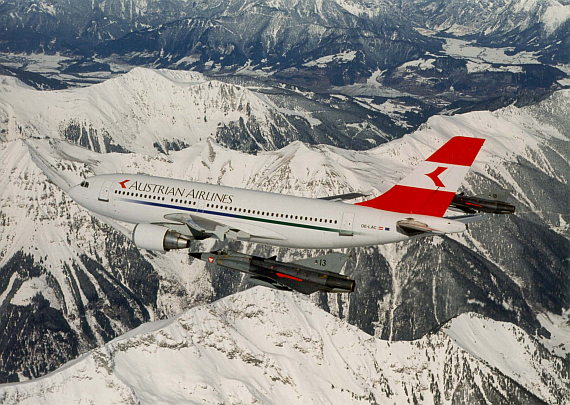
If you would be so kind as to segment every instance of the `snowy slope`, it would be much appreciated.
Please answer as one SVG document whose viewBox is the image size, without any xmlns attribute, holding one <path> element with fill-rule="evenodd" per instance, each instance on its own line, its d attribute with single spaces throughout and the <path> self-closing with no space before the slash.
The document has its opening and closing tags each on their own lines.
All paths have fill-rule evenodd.
<svg viewBox="0 0 570 405">
<path fill-rule="evenodd" d="M 0 141 L 12 140 L 22 137 L 45 137 L 66 139 L 98 152 L 136 152 L 150 155 L 180 149 L 211 136 L 226 145 L 239 150 L 253 151 L 278 149 L 297 139 L 312 143 L 325 143 L 359 149 L 372 147 L 392 137 L 385 134 L 378 124 L 386 121 L 382 114 L 373 114 L 361 107 L 352 107 L 353 116 L 337 110 L 339 106 L 331 106 L 311 100 L 311 93 L 304 95 L 261 85 L 251 90 L 244 86 L 210 79 L 196 72 L 135 68 L 128 73 L 92 86 L 60 91 L 40 91 L 27 87 L 15 78 L 2 76 L 0 83 Z M 354 129 L 349 126 L 354 121 L 363 127 Z"/>
<path fill-rule="evenodd" d="M 126 227 L 109 222 L 118 232 L 77 206 L 61 191 L 87 175 L 118 172 L 152 174 L 304 196 L 321 196 L 354 191 L 384 192 L 450 137 L 459 134 L 486 137 L 486 145 L 465 184 L 466 191 L 481 192 L 498 185 L 513 189 L 518 215 L 508 218 L 496 217 L 472 226 L 467 234 L 454 238 L 441 238 L 349 251 L 353 256 L 344 271 L 357 280 L 357 291 L 350 296 L 315 295 L 312 299 L 333 314 L 385 340 L 414 340 L 463 312 L 476 312 L 500 321 L 514 323 L 529 334 L 537 334 L 548 348 L 569 342 L 558 332 L 550 340 L 547 333 L 563 330 L 559 324 L 549 324 L 541 314 L 561 316 L 570 305 L 568 294 L 568 217 L 569 129 L 565 118 L 570 110 L 570 93 L 561 91 L 537 106 L 432 118 L 420 131 L 366 152 L 354 152 L 328 146 L 309 146 L 297 141 L 280 150 L 252 155 L 224 148 L 209 138 L 180 151 L 151 156 L 132 153 L 100 153 L 56 139 L 18 139 L 1 144 L 0 319 L 10 340 L 0 344 L 2 381 L 42 376 L 75 356 L 149 320 L 173 316 L 197 304 L 209 302 L 248 287 L 239 274 L 190 261 L 182 251 L 156 255 L 133 248 Z M 251 245 L 237 245 L 233 248 L 265 255 L 277 254 L 283 260 L 315 254 L 311 251 L 280 250 Z M 52 330 L 53 325 L 29 322 L 39 316 L 54 316 L 60 329 Z M 194 250 L 210 249 L 214 242 L 193 246 Z M 25 349 L 40 345 L 46 349 L 40 354 Z M 551 362 L 548 350 L 540 358 Z M 30 336 L 22 341 L 17 336 Z"/>
<path fill-rule="evenodd" d="M 5 404 L 62 404 L 84 402 L 99 404 L 127 403 L 158 404 L 211 403 L 334 404 L 404 403 L 418 401 L 425 404 L 442 403 L 533 403 L 542 400 L 558 404 L 566 398 L 561 360 L 555 358 L 541 364 L 521 364 L 518 373 L 539 373 L 545 378 L 523 382 L 520 388 L 503 374 L 501 367 L 495 368 L 461 348 L 442 332 L 411 342 L 389 342 L 376 339 L 316 307 L 306 297 L 257 287 L 205 306 L 200 306 L 167 321 L 146 324 L 38 380 L 0 387 L 0 397 Z M 525 339 L 530 351 L 542 348 L 523 332 L 500 322 L 492 325 L 508 340 Z M 466 315 L 452 322 L 448 334 L 474 319 Z M 479 328 L 478 332 L 488 336 L 492 333 Z"/>
</svg>

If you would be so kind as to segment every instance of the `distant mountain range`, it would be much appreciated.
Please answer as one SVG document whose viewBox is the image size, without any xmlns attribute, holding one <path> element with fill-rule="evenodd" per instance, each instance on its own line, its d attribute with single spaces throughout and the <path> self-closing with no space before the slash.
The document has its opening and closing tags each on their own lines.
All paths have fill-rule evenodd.
<svg viewBox="0 0 570 405">
<path fill-rule="evenodd" d="M 519 105 L 533 104 L 569 84 L 568 71 L 563 64 L 570 62 L 569 6 L 555 0 L 536 2 L 507 1 L 485 2 L 428 1 L 367 3 L 342 0 L 256 1 L 121 1 L 87 2 L 82 0 L 61 2 L 29 1 L 0 3 L 0 61 L 11 74 L 39 89 L 55 89 L 109 78 L 138 66 L 198 71 L 222 81 L 233 81 L 237 77 L 254 87 L 274 87 L 278 93 L 283 87 L 319 94 L 357 97 L 380 131 L 390 139 L 412 131 L 436 113 L 451 114 L 476 110 L 494 110 L 515 102 Z M 378 106 L 389 100 L 404 107 L 405 117 L 377 116 L 384 113 Z M 34 70 L 36 53 L 55 58 L 56 65 Z M 366 146 L 359 137 L 351 147 L 360 149 Z M 379 142 L 378 135 L 363 131 L 369 136 Z M 39 72 L 48 78 L 29 77 Z M 358 119 L 364 126 L 369 120 Z"/>
<path fill-rule="evenodd" d="M 199 303 L 208 303 L 248 287 L 240 274 L 189 260 L 182 251 L 159 255 L 137 250 L 129 240 L 129 230 L 119 224 L 92 216 L 69 199 L 64 190 L 89 175 L 113 172 L 139 172 L 307 196 L 320 196 L 373 189 L 378 194 L 400 179 L 420 158 L 428 156 L 444 140 L 456 134 L 469 134 L 487 138 L 486 146 L 466 181 L 465 192 L 478 193 L 500 186 L 512 190 L 517 215 L 492 218 L 471 226 L 468 233 L 455 238 L 439 238 L 354 250 L 344 272 L 357 281 L 357 291 L 350 296 L 316 295 L 313 300 L 323 309 L 373 335 L 388 340 L 418 339 L 464 312 L 476 312 L 488 318 L 513 323 L 547 347 L 540 358 L 563 357 L 570 344 L 563 336 L 565 311 L 570 305 L 566 259 L 570 248 L 568 236 L 568 186 L 570 133 L 565 118 L 570 110 L 569 91 L 561 91 L 533 106 L 433 117 L 417 132 L 370 150 L 358 152 L 324 145 L 311 147 L 298 141 L 278 150 L 249 154 L 224 148 L 203 132 L 205 139 L 184 138 L 172 131 L 161 131 L 160 145 L 179 145 L 163 151 L 151 145 L 155 138 L 129 126 L 146 117 L 135 117 L 139 108 L 148 114 L 165 110 L 149 122 L 176 115 L 178 105 L 171 96 L 184 91 L 184 100 L 208 100 L 209 106 L 220 105 L 219 90 L 227 84 L 205 82 L 202 86 L 215 89 L 212 93 L 190 82 L 203 76 L 192 73 L 147 71 L 139 69 L 116 81 L 63 93 L 51 92 L 35 98 L 37 106 L 26 110 L 18 107 L 14 94 L 41 93 L 11 79 L 4 79 L 2 114 L 1 228 L 0 243 L 2 299 L 1 321 L 6 332 L 0 346 L 4 382 L 43 375 L 86 350 L 98 346 L 147 321 L 172 316 Z M 96 103 L 102 111 L 87 115 L 98 132 L 78 129 L 79 138 L 69 137 L 69 131 L 49 132 L 49 128 L 69 119 L 70 105 L 81 106 L 81 98 L 95 98 L 102 87 L 110 101 L 112 88 L 120 95 L 122 81 L 138 92 L 135 77 L 146 77 L 147 93 L 158 84 L 164 93 L 152 104 L 135 94 L 125 110 Z M 277 254 L 282 261 L 316 253 L 236 244 L 233 249 L 268 256 Z M 111 123 L 115 108 L 126 133 L 109 131 L 107 144 L 101 138 L 96 118 L 108 115 Z M 260 123 L 274 114 L 267 100 L 251 111 Z M 281 112 L 289 120 L 298 113 L 308 122 L 316 118 L 305 111 Z M 249 134 L 233 134 L 235 144 L 251 142 Z M 228 103 L 227 115 L 240 113 L 239 103 Z M 212 241 L 193 245 L 196 250 L 216 248 Z M 140 142 L 129 141 L 128 133 L 141 133 Z M 106 145 L 125 149 L 118 153 L 107 153 Z M 243 101 L 257 98 L 244 92 Z M 547 320 L 561 319 L 562 327 Z M 239 91 L 226 86 L 226 94 Z M 42 346 L 41 354 L 33 349 Z"/>
<path fill-rule="evenodd" d="M 153 42 L 159 50 L 168 40 L 158 38 L 167 31 L 177 30 L 177 48 L 191 56 L 191 51 L 207 49 L 211 60 L 224 57 L 223 65 L 228 66 L 235 62 L 244 63 L 248 58 L 256 62 L 265 58 L 268 64 L 298 62 L 307 51 L 312 51 L 314 57 L 330 54 L 330 47 L 337 53 L 358 43 L 368 57 L 378 55 L 375 59 L 363 62 L 384 65 L 383 60 L 410 59 L 411 55 L 419 56 L 419 52 L 437 49 L 437 43 L 419 34 L 413 30 L 428 29 L 448 35 L 473 37 L 482 45 L 515 46 L 518 51 L 535 51 L 550 63 L 569 63 L 570 59 L 568 32 L 570 12 L 570 5 L 563 0 L 532 1 L 512 0 L 466 2 L 453 0 L 396 2 L 387 0 L 376 2 L 345 0 L 216 1 L 138 0 L 87 1 L 83 0 L 49 1 L 41 0 L 3 1 L 0 10 L 0 22 L 6 29 L 0 34 L 3 52 L 33 52 L 68 51 L 89 53 L 99 44 L 116 41 L 116 45 L 106 45 L 98 50 L 107 53 L 120 48 L 122 54 Z M 137 40 L 120 40 L 130 33 L 142 30 L 146 33 Z M 204 62 L 205 55 L 199 55 Z"/>
<path fill-rule="evenodd" d="M 275 403 L 285 397 L 301 403 L 568 403 L 570 382 L 570 273 L 570 185 L 570 5 L 567 0 L 458 1 L 454 0 L 244 0 L 155 1 L 151 0 L 8 0 L 0 3 L 0 325 L 0 383 L 34 381 L 0 386 L 1 403 L 125 402 L 156 403 L 156 398 L 221 403 Z M 471 225 L 464 234 L 352 250 L 343 272 L 357 281 L 352 295 L 316 294 L 309 298 L 251 287 L 240 274 L 192 259 L 184 252 L 155 253 L 137 249 L 130 240 L 131 227 L 87 212 L 67 197 L 66 190 L 89 175 L 117 172 L 150 174 L 311 197 L 357 192 L 383 193 L 450 137 L 457 135 L 482 137 L 487 140 L 461 191 L 474 195 L 500 187 L 511 191 L 516 215 L 494 216 Z M 325 253 L 232 243 L 230 249 L 289 260 Z M 213 240 L 193 243 L 196 252 L 223 247 Z"/>
</svg>

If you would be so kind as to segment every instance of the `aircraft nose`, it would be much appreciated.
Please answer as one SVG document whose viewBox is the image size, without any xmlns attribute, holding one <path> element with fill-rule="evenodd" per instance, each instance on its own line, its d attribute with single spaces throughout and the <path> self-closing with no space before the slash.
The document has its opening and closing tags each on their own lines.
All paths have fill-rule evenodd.
<svg viewBox="0 0 570 405">
<path fill-rule="evenodd" d="M 80 187 L 77 185 L 72 187 L 68 190 L 68 194 L 75 202 L 80 203 L 81 203 L 80 198 L 80 191 L 81 187 Z"/>
</svg>

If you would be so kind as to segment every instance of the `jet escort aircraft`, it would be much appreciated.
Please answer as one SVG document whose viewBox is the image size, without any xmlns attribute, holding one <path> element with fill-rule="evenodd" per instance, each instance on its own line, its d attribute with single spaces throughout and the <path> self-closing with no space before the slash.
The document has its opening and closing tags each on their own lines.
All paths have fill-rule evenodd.
<svg viewBox="0 0 570 405">
<path fill-rule="evenodd" d="M 88 210 L 117 220 L 134 224 L 132 239 L 136 246 L 142 249 L 164 251 L 189 248 L 192 240 L 216 238 L 222 241 L 245 241 L 283 247 L 322 249 L 348 248 L 399 242 L 414 238 L 463 232 L 476 215 L 444 216 L 455 197 L 457 190 L 484 143 L 483 139 L 459 136 L 452 138 L 402 180 L 380 196 L 352 205 L 342 201 L 364 196 L 360 192 L 314 199 L 144 175 L 128 174 L 110 174 L 91 177 L 70 189 L 69 196 Z M 230 252 L 204 252 L 191 255 L 206 261 L 245 272 L 254 277 L 251 281 L 276 288 L 293 290 L 309 293 L 316 291 L 348 292 L 354 290 L 354 281 L 326 284 L 324 280 L 347 278 L 338 274 L 346 258 L 339 253 L 332 256 L 312 258 L 310 262 L 286 263 Z M 300 270 L 316 272 L 317 280 L 324 281 L 317 286 L 313 281 L 309 283 L 306 277 L 297 277 Z M 310 288 L 297 288 L 296 283 L 307 281 Z"/>
</svg>

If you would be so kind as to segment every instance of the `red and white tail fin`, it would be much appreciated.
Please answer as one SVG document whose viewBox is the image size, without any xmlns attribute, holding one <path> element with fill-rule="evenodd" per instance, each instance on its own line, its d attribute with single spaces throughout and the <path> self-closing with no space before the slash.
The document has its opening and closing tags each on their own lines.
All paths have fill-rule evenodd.
<svg viewBox="0 0 570 405">
<path fill-rule="evenodd" d="M 484 142 L 484 139 L 457 136 L 452 138 L 423 162 L 399 183 L 383 194 L 373 199 L 355 204 L 383 210 L 404 213 L 442 217 L 449 206 L 457 190 L 475 159 Z"/>
</svg>

